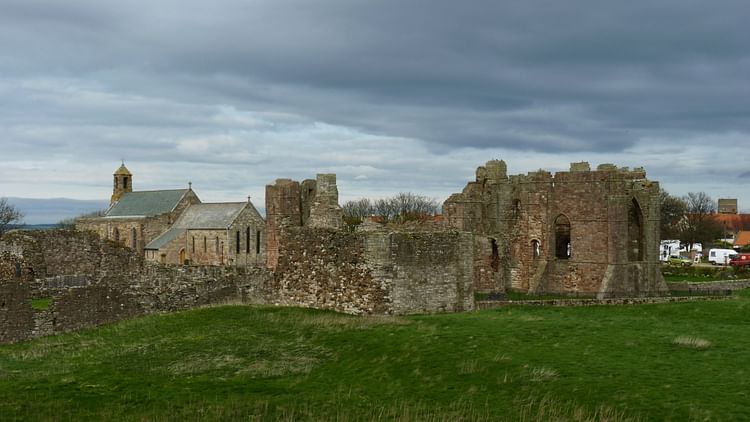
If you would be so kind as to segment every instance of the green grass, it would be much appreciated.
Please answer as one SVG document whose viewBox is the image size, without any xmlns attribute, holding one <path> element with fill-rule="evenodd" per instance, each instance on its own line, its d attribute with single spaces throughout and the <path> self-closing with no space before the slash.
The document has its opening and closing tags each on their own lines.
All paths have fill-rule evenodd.
<svg viewBox="0 0 750 422">
<path fill-rule="evenodd" d="M 48 310 L 53 300 L 53 298 L 49 297 L 51 298 L 45 298 L 35 299 L 31 300 L 31 305 L 32 309 L 42 311 Z"/>
<path fill-rule="evenodd" d="M 426 420 L 430 421 L 507 420 L 537 421 L 554 420 L 750 420 L 750 293 L 746 291 L 732 300 L 632 306 L 602 306 L 567 308 L 512 306 L 482 312 L 401 317 L 354 317 L 313 310 L 241 306 L 227 306 L 145 317 L 90 330 L 0 347 L 0 413 L 2 420 L 131 420 L 135 421 L 246 420 Z"/>
<path fill-rule="evenodd" d="M 724 266 L 712 267 L 706 267 L 690 266 L 686 267 L 674 265 L 662 265 L 662 271 L 665 281 L 672 282 L 678 281 L 699 282 L 708 282 L 728 280 L 746 279 L 750 278 L 750 271 L 746 268 L 722 267 Z"/>
</svg>

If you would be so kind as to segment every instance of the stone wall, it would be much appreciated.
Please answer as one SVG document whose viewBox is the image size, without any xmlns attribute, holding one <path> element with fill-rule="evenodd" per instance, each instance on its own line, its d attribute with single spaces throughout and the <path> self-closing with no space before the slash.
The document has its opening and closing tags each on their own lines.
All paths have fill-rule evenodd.
<svg viewBox="0 0 750 422">
<path fill-rule="evenodd" d="M 352 233 L 327 229 L 285 227 L 280 231 L 279 258 L 273 285 L 269 290 L 276 296 L 276 304 L 314 307 L 356 314 L 369 313 L 388 313 L 403 314 L 429 312 L 472 310 L 474 301 L 472 281 L 474 272 L 473 235 L 452 231 L 435 232 L 429 231 L 403 231 L 382 229 Z"/>
<path fill-rule="evenodd" d="M 12 342 L 26 339 L 32 337 L 35 325 L 34 322 L 34 312 L 31 306 L 31 288 L 28 284 L 21 282 L 8 280 L 4 281 L 0 280 L 0 343 Z"/>
<path fill-rule="evenodd" d="M 130 249 L 111 241 L 102 239 L 94 233 L 63 230 L 48 230 L 44 231 L 16 231 L 5 234 L 0 242 L 0 248 L 9 250 L 14 249 L 21 252 L 23 261 L 26 266 L 25 271 L 30 273 L 33 278 L 41 278 L 74 274 L 130 274 L 139 272 L 143 264 L 143 259 Z"/>
<path fill-rule="evenodd" d="M 113 242 L 101 239 L 95 234 L 73 231 L 10 232 L 0 245 L 0 287 L 0 342 L 10 342 L 103 324 L 147 313 L 180 310 L 208 304 L 231 302 L 269 303 L 274 292 L 268 290 L 272 283 L 272 274 L 264 269 L 248 267 L 187 267 L 152 264 L 146 265 L 136 252 Z M 48 309 L 33 309 L 32 302 L 35 298 L 52 300 Z M 22 277 L 16 277 L 15 264 L 19 262 L 24 269 Z"/>
</svg>

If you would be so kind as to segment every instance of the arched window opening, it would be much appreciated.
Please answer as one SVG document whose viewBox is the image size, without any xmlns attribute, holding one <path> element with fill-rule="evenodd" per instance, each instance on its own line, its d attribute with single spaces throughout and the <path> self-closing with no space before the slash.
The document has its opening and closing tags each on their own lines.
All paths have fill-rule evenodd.
<svg viewBox="0 0 750 422">
<path fill-rule="evenodd" d="M 535 260 L 541 256 L 541 244 L 539 240 L 535 239 L 531 241 L 532 255 Z"/>
<path fill-rule="evenodd" d="M 571 256 L 571 228 L 570 221 L 563 215 L 559 215 L 555 221 L 555 254 L 558 259 L 569 259 Z"/>
<path fill-rule="evenodd" d="M 220 243 L 219 238 L 217 235 L 215 238 L 215 249 L 216 255 L 219 255 L 220 253 Z"/>
<path fill-rule="evenodd" d="M 236 254 L 239 254 L 240 252 L 240 231 L 238 230 L 236 231 L 235 248 Z"/>
<path fill-rule="evenodd" d="M 203 238 L 203 252 L 206 253 L 207 251 L 207 238 L 205 235 Z"/>
<path fill-rule="evenodd" d="M 120 233 L 118 228 L 115 228 L 113 234 L 114 240 L 115 242 L 119 242 L 120 240 Z"/>
<path fill-rule="evenodd" d="M 195 251 L 195 236 L 191 236 L 191 251 L 194 255 Z"/>
<path fill-rule="evenodd" d="M 493 271 L 496 272 L 499 270 L 499 252 L 497 243 L 496 239 L 490 239 L 491 243 L 491 258 L 490 265 Z"/>
<path fill-rule="evenodd" d="M 515 220 L 516 219 L 520 216 L 521 208 L 521 204 L 520 200 L 516 199 L 513 202 L 512 216 Z"/>
<path fill-rule="evenodd" d="M 260 231 L 256 231 L 256 254 L 260 254 L 261 242 L 261 233 Z"/>
<path fill-rule="evenodd" d="M 132 249 L 136 249 L 137 247 L 137 232 L 136 228 L 132 228 L 131 231 L 131 247 Z"/>
<path fill-rule="evenodd" d="M 641 208 L 636 199 L 634 198 L 629 205 L 628 216 L 628 261 L 643 261 L 643 216 Z"/>
<path fill-rule="evenodd" d="M 127 189 L 129 181 L 127 176 L 125 177 L 123 177 L 123 189 Z"/>
</svg>

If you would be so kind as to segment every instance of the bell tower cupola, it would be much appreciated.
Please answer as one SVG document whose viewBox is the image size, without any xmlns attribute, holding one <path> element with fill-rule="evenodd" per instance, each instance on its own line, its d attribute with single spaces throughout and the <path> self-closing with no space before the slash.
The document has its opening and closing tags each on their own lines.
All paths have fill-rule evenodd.
<svg viewBox="0 0 750 422">
<path fill-rule="evenodd" d="M 111 199 L 111 205 L 118 201 L 124 193 L 132 192 L 132 175 L 126 167 L 123 162 L 121 166 L 116 170 L 114 174 L 113 187 L 113 193 Z"/>
</svg>

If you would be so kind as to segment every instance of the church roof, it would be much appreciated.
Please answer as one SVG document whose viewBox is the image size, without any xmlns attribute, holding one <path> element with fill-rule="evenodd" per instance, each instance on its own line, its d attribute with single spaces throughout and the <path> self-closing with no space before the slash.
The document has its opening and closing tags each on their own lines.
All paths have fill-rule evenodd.
<svg viewBox="0 0 750 422">
<path fill-rule="evenodd" d="M 185 229 L 173 227 L 166 231 L 150 242 L 145 246 L 145 249 L 150 250 L 156 250 L 160 249 L 169 243 L 177 238 L 178 236 L 186 231 Z"/>
<path fill-rule="evenodd" d="M 131 173 L 126 167 L 123 162 L 123 164 L 115 171 L 114 175 L 132 175 Z"/>
<path fill-rule="evenodd" d="M 125 193 L 107 212 L 106 217 L 154 216 L 172 211 L 189 190 L 187 189 L 172 190 L 138 191 Z"/>
<path fill-rule="evenodd" d="M 180 218 L 175 223 L 175 227 L 190 229 L 225 229 L 229 227 L 248 203 L 249 202 L 229 202 L 225 203 L 204 203 L 192 205 L 185 210 Z"/>
</svg>

